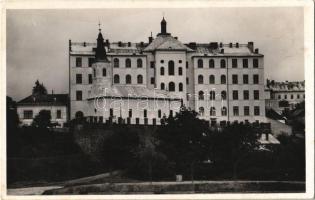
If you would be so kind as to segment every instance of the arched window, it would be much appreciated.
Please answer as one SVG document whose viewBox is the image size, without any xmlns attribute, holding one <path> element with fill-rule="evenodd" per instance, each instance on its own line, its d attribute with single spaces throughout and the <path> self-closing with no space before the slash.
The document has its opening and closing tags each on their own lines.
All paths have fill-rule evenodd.
<svg viewBox="0 0 315 200">
<path fill-rule="evenodd" d="M 140 59 L 137 59 L 137 68 L 142 68 L 143 66 L 143 64 L 142 59 L 138 58 Z"/>
<path fill-rule="evenodd" d="M 105 69 L 104 67 L 102 72 L 104 73 L 102 73 L 105 78 L 106 74 L 106 67 Z"/>
<path fill-rule="evenodd" d="M 138 84 L 142 84 L 143 82 L 143 76 L 142 75 L 138 75 L 137 78 L 137 82 Z"/>
<path fill-rule="evenodd" d="M 168 90 L 171 91 L 175 91 L 175 83 L 173 82 L 171 82 L 170 81 Z"/>
<path fill-rule="evenodd" d="M 222 100 L 226 100 L 227 96 L 226 91 L 221 91 L 221 96 Z"/>
<path fill-rule="evenodd" d="M 160 70 L 160 75 L 164 75 L 164 67 L 161 67 Z"/>
<path fill-rule="evenodd" d="M 215 116 L 216 115 L 216 111 L 215 107 L 211 107 L 210 110 L 210 116 Z"/>
<path fill-rule="evenodd" d="M 131 68 L 131 61 L 128 57 L 125 61 L 125 67 L 127 68 Z"/>
<path fill-rule="evenodd" d="M 204 107 L 200 107 L 199 109 L 199 113 L 202 117 L 204 114 Z"/>
<path fill-rule="evenodd" d="M 198 77 L 198 84 L 203 84 L 203 77 L 204 76 L 200 75 Z"/>
<path fill-rule="evenodd" d="M 84 117 L 84 115 L 82 111 L 77 111 L 75 114 L 75 118 L 80 119 Z"/>
<path fill-rule="evenodd" d="M 120 59 L 116 58 L 114 60 L 114 66 L 115 68 L 119 68 L 119 60 Z"/>
<path fill-rule="evenodd" d="M 180 92 L 183 91 L 183 84 L 181 83 L 179 83 L 179 90 Z"/>
<path fill-rule="evenodd" d="M 202 59 L 198 59 L 197 64 L 198 68 L 203 68 L 203 60 Z"/>
<path fill-rule="evenodd" d="M 165 84 L 163 83 L 161 83 L 161 90 L 164 90 L 165 88 Z"/>
<path fill-rule="evenodd" d="M 224 59 L 221 59 L 220 64 L 221 69 L 222 68 L 226 68 L 226 63 Z"/>
<path fill-rule="evenodd" d="M 209 84 L 215 84 L 215 76 L 214 75 L 210 75 L 209 78 Z"/>
<path fill-rule="evenodd" d="M 175 71 L 174 73 L 175 70 L 174 69 L 174 60 L 173 62 L 172 60 L 168 62 L 168 75 L 174 75 Z"/>
<path fill-rule="evenodd" d="M 215 100 L 215 91 L 210 91 L 210 100 Z"/>
<path fill-rule="evenodd" d="M 204 100 L 204 92 L 203 91 L 199 91 L 198 96 L 199 101 L 200 100 Z"/>
<path fill-rule="evenodd" d="M 120 83 L 120 79 L 119 75 L 115 74 L 117 75 L 114 75 L 114 83 L 120 84 L 118 83 Z"/>
<path fill-rule="evenodd" d="M 221 84 L 226 84 L 226 76 L 225 75 L 221 75 Z"/>
<path fill-rule="evenodd" d="M 131 79 L 131 75 L 127 74 L 129 75 L 126 75 L 126 84 L 131 84 L 132 83 Z"/>
<path fill-rule="evenodd" d="M 215 60 L 211 59 L 209 61 L 209 68 L 214 68 L 215 66 L 214 61 Z"/>
<path fill-rule="evenodd" d="M 227 108 L 226 107 L 222 107 L 221 111 L 221 115 L 224 116 L 228 115 L 227 114 Z"/>
<path fill-rule="evenodd" d="M 182 75 L 182 67 L 179 67 L 178 70 L 178 75 Z"/>
</svg>

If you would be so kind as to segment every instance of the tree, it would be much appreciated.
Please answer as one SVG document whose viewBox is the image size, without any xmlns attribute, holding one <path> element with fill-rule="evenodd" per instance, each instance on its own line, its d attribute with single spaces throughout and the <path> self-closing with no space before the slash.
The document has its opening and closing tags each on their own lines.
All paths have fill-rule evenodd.
<svg viewBox="0 0 315 200">
<path fill-rule="evenodd" d="M 46 95 L 47 93 L 47 91 L 44 85 L 39 83 L 38 79 L 35 83 L 35 86 L 33 87 L 32 94 L 35 95 Z"/>
<path fill-rule="evenodd" d="M 47 128 L 52 126 L 51 119 L 51 114 L 49 110 L 41 110 L 38 115 L 36 115 L 32 123 L 32 126 L 42 128 Z"/>
</svg>

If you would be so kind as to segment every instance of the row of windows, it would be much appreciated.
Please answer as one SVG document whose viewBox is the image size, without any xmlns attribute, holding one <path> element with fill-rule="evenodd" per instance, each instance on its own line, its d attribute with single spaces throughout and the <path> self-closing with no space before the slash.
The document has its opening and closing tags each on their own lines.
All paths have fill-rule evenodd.
<svg viewBox="0 0 315 200">
<path fill-rule="evenodd" d="M 300 99 L 301 98 L 300 94 L 296 94 L 296 98 L 296 99 Z M 290 96 L 290 99 L 294 99 L 295 94 L 294 96 L 294 94 L 290 94 L 292 95 L 288 95 Z M 284 100 L 285 99 L 288 99 L 288 96 L 286 93 L 285 95 L 283 95 Z M 279 93 L 278 98 L 279 99 L 281 99 L 282 97 Z M 305 94 L 303 94 L 303 98 L 305 99 Z"/>
<path fill-rule="evenodd" d="M 227 95 L 226 91 L 221 91 L 221 93 L 216 95 L 216 92 L 214 91 L 210 91 L 209 96 L 209 100 L 226 100 L 227 96 Z M 232 93 L 232 99 L 235 100 L 239 100 L 239 91 L 237 90 L 233 90 Z M 243 100 L 249 100 L 249 90 L 243 90 Z M 255 100 L 259 100 L 259 90 L 253 90 L 253 99 Z M 205 100 L 205 95 L 203 91 L 199 91 L 198 94 L 198 99 L 201 100 Z M 218 98 L 219 97 L 221 98 Z"/>
<path fill-rule="evenodd" d="M 125 83 L 128 84 L 132 84 L 132 80 L 131 75 L 127 74 L 125 77 Z M 114 83 L 116 84 L 120 84 L 120 76 L 117 74 L 115 74 L 114 77 Z M 138 75 L 137 78 L 137 84 L 143 84 L 143 77 L 142 75 Z"/>
<path fill-rule="evenodd" d="M 244 116 L 249 116 L 250 114 L 250 107 L 248 106 L 243 106 Z M 239 107 L 237 106 L 233 106 L 233 115 L 235 116 L 239 116 Z M 260 107 L 258 106 L 254 106 L 254 114 L 255 116 L 259 116 L 260 114 Z M 210 110 L 210 116 L 215 116 L 217 115 L 215 107 L 211 107 Z M 221 110 L 221 116 L 227 116 L 227 109 L 226 107 L 222 107 Z M 204 117 L 205 111 L 204 107 L 200 107 L 199 110 L 199 114 Z"/>
<path fill-rule="evenodd" d="M 204 66 L 204 61 L 202 59 L 198 59 L 197 62 L 197 67 L 199 68 L 203 68 Z M 208 63 L 208 67 L 211 68 L 215 68 L 215 61 L 212 59 L 210 59 Z M 237 68 L 238 66 L 238 59 L 232 59 L 232 68 Z M 226 61 L 225 59 L 221 59 L 220 62 L 220 68 L 226 68 Z M 242 59 L 242 62 L 243 68 L 248 68 L 248 59 Z M 259 64 L 259 63 L 258 59 L 253 59 L 253 68 L 258 68 Z"/>
<path fill-rule="evenodd" d="M 127 58 L 126 60 L 125 58 L 125 67 L 127 68 L 131 68 L 131 59 Z M 120 66 L 120 62 L 118 58 L 114 58 L 114 66 L 115 68 L 119 68 Z M 142 59 L 138 58 L 140 59 L 137 59 L 137 68 L 141 68 L 143 67 L 143 63 Z"/>
<path fill-rule="evenodd" d="M 232 77 L 232 84 L 239 84 L 238 77 L 238 75 L 237 74 L 233 74 Z M 259 84 L 259 76 L 258 74 L 254 74 L 253 77 L 253 84 Z M 244 74 L 243 77 L 243 84 L 249 84 L 249 78 L 248 74 Z M 204 81 L 204 76 L 202 75 L 198 75 L 198 84 L 205 84 Z M 215 77 L 214 75 L 210 75 L 209 78 L 209 84 L 215 84 Z M 222 84 L 226 84 L 226 77 L 225 75 L 221 75 L 220 79 L 220 83 Z"/>
<path fill-rule="evenodd" d="M 24 110 L 23 114 L 23 118 L 26 119 L 33 119 L 33 110 Z M 60 119 L 62 118 L 61 115 L 61 110 L 57 110 L 56 113 L 56 119 Z M 50 110 L 46 110 L 49 111 L 50 114 Z"/>
<path fill-rule="evenodd" d="M 176 90 L 176 86 L 174 82 L 169 82 L 168 86 L 167 90 L 168 88 L 168 91 L 173 92 Z M 181 92 L 183 91 L 183 83 L 179 83 L 178 86 L 178 91 Z M 165 83 L 161 83 L 160 86 L 161 90 L 165 90 L 166 89 L 165 87 Z"/>
<path fill-rule="evenodd" d="M 82 67 L 82 57 L 76 57 L 76 67 Z M 93 58 L 88 58 L 88 66 L 91 67 L 92 67 L 92 65 L 95 61 L 95 59 Z"/>
</svg>

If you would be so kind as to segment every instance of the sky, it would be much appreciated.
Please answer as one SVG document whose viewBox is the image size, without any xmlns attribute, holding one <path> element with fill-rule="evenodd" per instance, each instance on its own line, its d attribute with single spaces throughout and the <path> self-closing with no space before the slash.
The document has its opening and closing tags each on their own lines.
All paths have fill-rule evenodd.
<svg viewBox="0 0 315 200">
<path fill-rule="evenodd" d="M 45 85 L 50 94 L 53 89 L 55 93 L 68 93 L 68 44 L 69 38 L 74 42 L 96 42 L 98 31 L 98 23 L 100 22 L 104 38 L 115 42 L 119 41 L 128 42 L 147 42 L 151 31 L 154 37 L 160 30 L 160 22 L 164 13 L 167 24 L 167 29 L 173 36 L 177 36 L 181 42 L 196 42 L 207 43 L 211 42 L 236 43 L 246 43 L 253 40 L 255 48 L 259 48 L 259 52 L 264 55 L 265 78 L 281 81 L 297 81 L 304 80 L 304 55 L 303 8 L 294 7 L 286 8 L 282 7 L 274 8 L 269 7 L 261 8 L 217 8 L 182 8 L 160 9 L 156 8 L 144 9 L 86 9 L 32 10 L 7 10 L 6 38 L 7 72 L 7 95 L 18 101 L 30 95 L 34 84 L 37 79 Z"/>
</svg>

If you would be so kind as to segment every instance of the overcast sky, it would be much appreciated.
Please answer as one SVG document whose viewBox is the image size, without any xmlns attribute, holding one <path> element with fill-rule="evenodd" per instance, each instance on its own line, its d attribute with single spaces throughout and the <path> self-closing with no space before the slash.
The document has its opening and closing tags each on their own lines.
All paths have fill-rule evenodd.
<svg viewBox="0 0 315 200">
<path fill-rule="evenodd" d="M 169 32 L 174 36 L 178 36 L 181 42 L 200 42 L 207 43 L 212 41 L 228 43 L 233 42 L 246 43 L 250 40 L 254 42 L 255 48 L 259 48 L 260 53 L 265 54 L 265 78 L 274 79 L 280 81 L 295 81 L 304 80 L 303 41 L 303 8 L 211 8 L 195 9 L 119 9 L 51 10 L 7 10 L 7 95 L 19 100 L 31 94 L 32 87 L 37 79 L 45 85 L 49 92 L 53 89 L 55 93 L 68 93 L 68 40 L 70 39 L 74 42 L 95 42 L 98 32 L 98 22 L 101 22 L 103 36 L 111 41 L 137 42 L 146 41 L 152 30 L 154 37 L 159 32 L 161 19 L 164 11 Z"/>
</svg>

